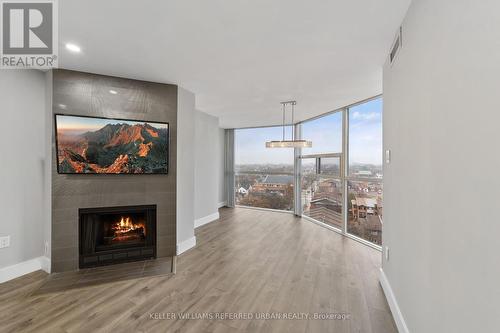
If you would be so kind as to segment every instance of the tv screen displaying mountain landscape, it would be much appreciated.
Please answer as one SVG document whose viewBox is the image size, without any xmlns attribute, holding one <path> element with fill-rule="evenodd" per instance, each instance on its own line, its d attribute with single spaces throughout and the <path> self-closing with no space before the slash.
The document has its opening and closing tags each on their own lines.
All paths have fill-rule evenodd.
<svg viewBox="0 0 500 333">
<path fill-rule="evenodd" d="M 169 127 L 167 123 L 125 120 L 65 115 L 56 115 L 56 144 L 58 173 L 69 174 L 166 174 L 168 170 L 168 149 Z"/>
</svg>

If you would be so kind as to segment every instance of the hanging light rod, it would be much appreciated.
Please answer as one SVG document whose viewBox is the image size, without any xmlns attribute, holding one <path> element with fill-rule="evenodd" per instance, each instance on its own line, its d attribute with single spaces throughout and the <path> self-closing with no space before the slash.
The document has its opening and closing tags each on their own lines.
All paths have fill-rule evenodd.
<svg viewBox="0 0 500 333">
<path fill-rule="evenodd" d="M 285 140 L 286 114 L 286 109 L 287 105 L 291 105 L 292 120 L 291 125 L 295 124 L 294 123 L 294 106 L 298 103 L 294 100 L 288 101 L 281 102 L 283 115 L 283 121 L 282 125 L 283 133 L 282 140 L 278 141 L 270 141 L 266 142 L 266 148 L 308 148 L 312 147 L 312 142 L 304 140 L 295 140 L 294 134 L 294 130 L 292 130 L 291 140 Z"/>
<path fill-rule="evenodd" d="M 270 141 L 266 142 L 266 148 L 310 148 L 312 147 L 312 143 L 311 141 L 301 140 L 282 140 L 280 141 Z"/>
</svg>

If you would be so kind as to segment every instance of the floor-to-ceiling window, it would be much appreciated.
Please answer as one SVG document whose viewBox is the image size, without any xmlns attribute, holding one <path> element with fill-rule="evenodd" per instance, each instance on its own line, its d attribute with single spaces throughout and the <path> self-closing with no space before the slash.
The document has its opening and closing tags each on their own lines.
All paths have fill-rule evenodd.
<svg viewBox="0 0 500 333">
<path fill-rule="evenodd" d="M 234 142 L 235 150 L 235 201 L 237 205 L 291 211 L 294 206 L 294 153 L 293 149 L 265 148 L 265 142 L 271 140 L 279 140 L 282 136 L 282 127 L 261 127 L 263 128 L 236 129 Z M 293 127 L 286 126 L 288 136 Z"/>
<path fill-rule="evenodd" d="M 344 233 L 354 236 L 380 246 L 382 237 L 382 122 L 382 98 L 375 98 L 363 103 L 350 107 L 301 123 L 302 138 L 313 142 L 313 148 L 303 149 L 300 156 L 301 172 L 301 193 L 302 215 L 333 227 Z"/>
<path fill-rule="evenodd" d="M 291 211 L 334 228 L 345 234 L 357 237 L 376 245 L 381 245 L 382 237 L 383 194 L 382 171 L 382 98 L 378 97 L 353 106 L 344 108 L 296 125 L 301 138 L 312 142 L 312 148 L 302 148 L 298 157 L 297 170 L 294 169 L 294 149 L 286 148 L 265 148 L 265 141 L 278 140 L 283 136 L 283 127 L 266 127 L 235 130 L 235 201 L 237 205 Z M 294 195 L 295 175 L 300 186 Z M 294 206 L 294 197 L 301 201 L 298 207 Z M 286 132 L 289 137 L 292 126 L 286 126 Z"/>
<path fill-rule="evenodd" d="M 348 109 L 349 120 L 348 125 L 348 174 L 347 191 L 348 207 L 347 232 L 378 245 L 382 244 L 382 220 L 383 212 L 382 197 L 383 193 L 382 172 L 382 98 L 377 98 Z"/>
<path fill-rule="evenodd" d="M 343 199 L 344 195 L 342 175 L 342 111 L 333 113 L 310 121 L 305 122 L 301 125 L 302 137 L 313 142 L 312 148 L 303 148 L 301 156 L 301 188 L 302 214 L 309 217 L 339 229 L 342 229 L 343 221 Z"/>
</svg>

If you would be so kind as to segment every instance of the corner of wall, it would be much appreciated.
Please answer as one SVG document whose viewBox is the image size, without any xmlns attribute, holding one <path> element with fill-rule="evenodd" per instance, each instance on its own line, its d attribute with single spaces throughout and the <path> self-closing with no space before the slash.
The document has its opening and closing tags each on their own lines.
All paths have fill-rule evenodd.
<svg viewBox="0 0 500 333">
<path fill-rule="evenodd" d="M 22 276 L 39 270 L 43 270 L 48 273 L 52 272 L 51 271 L 50 266 L 50 259 L 42 256 L 28 260 L 12 265 L 5 267 L 0 269 L 0 284 L 8 281 Z"/>
<path fill-rule="evenodd" d="M 409 331 L 401 311 L 395 295 L 390 284 L 388 279 L 383 270 L 383 268 L 380 268 L 379 280 L 385 295 L 398 330 L 401 333 L 409 333 Z"/>
<path fill-rule="evenodd" d="M 40 266 L 42 270 L 50 274 L 51 272 L 51 260 L 50 258 L 46 256 L 43 256 L 39 258 L 40 262 Z"/>
<path fill-rule="evenodd" d="M 219 212 L 215 212 L 215 213 L 199 218 L 195 220 L 195 222 L 194 227 L 197 228 L 214 221 L 219 219 Z"/>
<path fill-rule="evenodd" d="M 188 239 L 177 244 L 176 254 L 179 255 L 183 253 L 196 246 L 196 238 L 197 237 L 193 236 L 192 237 Z"/>
<path fill-rule="evenodd" d="M 196 244 L 194 236 L 194 198 L 195 186 L 194 182 L 195 174 L 194 168 L 195 160 L 194 152 L 195 148 L 194 132 L 195 122 L 195 95 L 182 87 L 178 87 L 177 108 L 177 173 L 176 210 L 176 232 L 177 254 L 181 253 Z"/>
</svg>

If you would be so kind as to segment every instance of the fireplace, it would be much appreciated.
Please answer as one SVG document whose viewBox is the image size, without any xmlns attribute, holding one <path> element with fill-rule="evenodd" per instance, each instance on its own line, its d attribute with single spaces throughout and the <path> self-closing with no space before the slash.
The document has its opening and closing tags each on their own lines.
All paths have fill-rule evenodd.
<svg viewBox="0 0 500 333">
<path fill-rule="evenodd" d="M 156 205 L 145 205 L 141 206 L 110 207 L 100 208 L 87 208 L 79 210 L 79 268 L 85 268 L 106 265 L 123 262 L 142 260 L 156 257 Z"/>
</svg>

